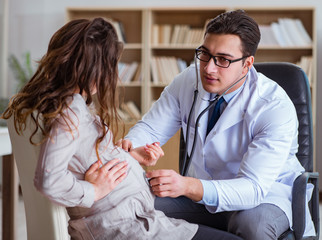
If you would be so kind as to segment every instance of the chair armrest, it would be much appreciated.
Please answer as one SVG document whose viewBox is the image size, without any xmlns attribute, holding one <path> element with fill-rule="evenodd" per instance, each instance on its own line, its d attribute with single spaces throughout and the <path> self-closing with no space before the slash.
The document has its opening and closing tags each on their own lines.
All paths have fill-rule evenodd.
<svg viewBox="0 0 322 240">
<path fill-rule="evenodd" d="M 293 185 L 292 196 L 293 227 L 294 234 L 296 239 L 302 239 L 305 230 L 306 222 L 305 214 L 306 204 L 306 188 L 309 181 L 314 184 L 314 188 L 311 200 L 310 201 L 310 209 L 312 217 L 315 227 L 317 235 L 317 240 L 319 233 L 319 194 L 318 183 L 319 173 L 315 172 L 305 172 L 296 178 Z"/>
</svg>

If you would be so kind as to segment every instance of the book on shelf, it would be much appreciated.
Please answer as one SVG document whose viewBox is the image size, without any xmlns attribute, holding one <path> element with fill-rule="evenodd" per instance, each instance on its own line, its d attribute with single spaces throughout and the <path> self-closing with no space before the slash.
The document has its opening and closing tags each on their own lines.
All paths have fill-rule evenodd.
<svg viewBox="0 0 322 240">
<path fill-rule="evenodd" d="M 279 18 L 277 24 L 279 28 L 279 33 L 284 40 L 285 41 L 285 45 L 283 46 L 300 46 L 295 44 L 294 39 L 296 36 L 294 32 L 291 32 L 287 29 L 289 29 L 289 26 L 290 22 L 287 23 L 284 18 Z"/>
<path fill-rule="evenodd" d="M 114 27 L 116 31 L 119 41 L 126 43 L 126 37 L 123 24 L 121 23 L 123 22 L 116 21 L 112 19 L 108 19 Z"/>
<path fill-rule="evenodd" d="M 203 40 L 203 29 L 199 28 L 191 28 L 187 33 L 185 38 L 184 41 L 185 44 L 201 44 Z"/>
<path fill-rule="evenodd" d="M 280 18 L 275 22 L 273 22 L 269 25 L 258 25 L 261 33 L 261 40 L 259 44 L 261 46 L 270 46 L 293 47 L 310 47 L 312 44 L 312 40 L 305 28 L 301 20 L 300 19 L 284 18 Z"/>
<path fill-rule="evenodd" d="M 287 44 L 284 38 L 283 37 L 283 32 L 282 34 L 281 29 L 278 23 L 274 22 L 269 26 L 271 26 L 273 34 L 275 38 L 276 39 L 279 46 L 286 46 Z"/>
<path fill-rule="evenodd" d="M 176 24 L 172 25 L 168 24 L 153 24 L 152 26 L 151 43 L 156 45 L 159 44 L 199 44 L 202 42 L 203 38 L 203 34 L 204 28 L 193 28 L 188 25 L 184 24 Z"/>
<path fill-rule="evenodd" d="M 172 81 L 172 75 L 173 73 L 171 63 L 171 59 L 175 57 L 172 57 L 163 56 L 161 57 L 157 57 L 158 68 L 159 78 L 163 84 L 167 84 Z"/>
<path fill-rule="evenodd" d="M 179 69 L 179 72 L 181 72 L 187 68 L 187 63 L 183 60 L 179 58 L 175 59 L 177 60 L 177 64 Z"/>
<path fill-rule="evenodd" d="M 176 44 L 179 38 L 179 34 L 181 26 L 179 25 L 174 25 L 173 30 L 171 37 L 170 43 L 172 44 Z"/>
<path fill-rule="evenodd" d="M 312 40 L 305 28 L 301 20 L 299 19 L 295 19 L 295 23 L 297 27 L 297 29 L 298 29 L 303 40 L 307 45 L 312 45 Z"/>
<path fill-rule="evenodd" d="M 137 62 L 135 61 L 131 63 L 130 64 L 121 62 L 119 62 L 118 67 L 119 74 L 119 78 L 120 78 L 122 83 L 129 83 L 135 81 L 137 81 L 141 77 L 136 75 L 136 74 L 139 70 L 139 65 L 141 65 Z M 137 77 L 138 79 L 136 79 L 134 78 Z"/>
<path fill-rule="evenodd" d="M 301 59 L 295 64 L 302 68 L 302 70 L 306 73 L 310 86 L 312 86 L 313 82 L 313 60 L 312 56 L 302 56 Z"/>
<path fill-rule="evenodd" d="M 302 34 L 297 26 L 295 22 L 295 20 L 288 18 L 281 18 L 278 20 L 281 26 L 283 31 L 285 31 L 286 35 L 291 36 L 289 37 L 291 44 L 288 45 L 290 46 L 301 46 L 310 45 L 310 43 L 306 43 L 302 36 Z"/>
<path fill-rule="evenodd" d="M 259 25 L 259 27 L 261 35 L 261 39 L 259 45 L 262 46 L 275 46 L 279 45 L 278 41 L 277 40 L 273 31 L 273 30 L 272 26 L 268 25 Z"/>
<path fill-rule="evenodd" d="M 172 27 L 170 24 L 162 24 L 164 25 L 160 25 L 160 33 L 159 42 L 164 44 L 168 44 L 170 43 Z"/>
<path fill-rule="evenodd" d="M 124 120 L 128 121 L 131 120 L 137 121 L 140 120 L 141 116 L 140 110 L 138 108 L 133 101 L 129 101 L 125 103 L 123 103 L 121 104 L 121 108 L 120 110 L 122 113 L 124 117 Z"/>
<path fill-rule="evenodd" d="M 157 57 L 152 57 L 155 58 L 156 67 L 155 65 L 152 69 L 152 71 L 157 68 L 156 72 L 158 81 L 152 81 L 157 84 L 161 83 L 162 84 L 166 84 L 170 81 L 171 75 L 170 71 L 170 67 L 168 64 L 165 56 L 159 56 Z"/>
<path fill-rule="evenodd" d="M 176 44 L 180 44 L 184 43 L 185 39 L 186 38 L 188 33 L 190 30 L 190 29 L 189 25 L 180 25 L 180 29 L 176 43 Z"/>
<path fill-rule="evenodd" d="M 151 68 L 152 82 L 155 84 L 162 84 L 166 85 L 170 83 L 176 76 L 177 75 L 186 68 L 187 68 L 187 63 L 183 60 L 179 58 L 177 58 L 173 56 L 152 56 L 151 63 Z"/>
<path fill-rule="evenodd" d="M 142 82 L 142 67 L 141 63 L 139 63 L 137 69 L 137 70 L 132 80 L 133 84 L 135 82 L 139 83 Z"/>
<path fill-rule="evenodd" d="M 158 44 L 159 42 L 159 25 L 157 24 L 153 24 L 152 26 L 151 43 L 154 44 Z"/>
<path fill-rule="evenodd" d="M 150 64 L 151 68 L 152 80 L 152 82 L 156 84 L 159 83 L 160 79 L 159 81 L 159 75 L 157 65 L 156 57 L 152 56 Z"/>
</svg>

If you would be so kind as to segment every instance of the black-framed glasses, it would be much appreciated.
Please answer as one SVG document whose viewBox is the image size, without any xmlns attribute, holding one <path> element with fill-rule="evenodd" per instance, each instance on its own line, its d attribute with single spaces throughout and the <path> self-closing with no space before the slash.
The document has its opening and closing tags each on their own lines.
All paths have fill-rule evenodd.
<svg viewBox="0 0 322 240">
<path fill-rule="evenodd" d="M 217 67 L 227 68 L 229 67 L 231 63 L 238 62 L 250 56 L 245 56 L 237 59 L 231 60 L 226 58 L 222 56 L 214 56 L 200 48 L 196 48 L 195 51 L 196 56 L 199 60 L 205 62 L 209 62 L 211 58 L 212 59 L 214 60 L 215 65 L 219 66 Z"/>
</svg>

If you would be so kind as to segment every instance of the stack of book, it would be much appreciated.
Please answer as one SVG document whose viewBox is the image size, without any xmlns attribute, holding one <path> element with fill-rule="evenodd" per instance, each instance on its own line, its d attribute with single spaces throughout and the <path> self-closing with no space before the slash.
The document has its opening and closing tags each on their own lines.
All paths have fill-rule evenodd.
<svg viewBox="0 0 322 240">
<path fill-rule="evenodd" d="M 204 29 L 202 28 L 193 28 L 188 25 L 182 25 L 178 24 L 174 25 L 166 24 L 154 24 L 152 27 L 152 38 L 151 40 L 152 44 L 177 44 L 198 45 L 202 43 L 203 39 L 203 35 Z"/>
<path fill-rule="evenodd" d="M 301 20 L 299 19 L 283 18 L 279 18 L 277 22 L 274 22 L 269 25 L 261 25 L 259 26 L 261 34 L 261 40 L 259 44 L 261 46 L 271 46 L 292 47 L 312 47 L 312 40 L 310 36 L 306 30 Z"/>
<path fill-rule="evenodd" d="M 128 64 L 128 63 L 119 62 L 118 67 L 119 77 L 122 83 L 126 83 L 127 84 L 133 82 L 141 82 L 142 77 L 141 64 L 135 61 L 133 62 Z"/>
<path fill-rule="evenodd" d="M 314 86 L 312 85 L 313 77 L 313 60 L 312 56 L 302 56 L 300 60 L 296 64 L 300 67 L 301 67 L 304 72 L 306 73 L 310 86 Z"/>
<path fill-rule="evenodd" d="M 152 82 L 155 84 L 161 84 L 166 85 L 170 83 L 175 77 L 177 75 L 187 67 L 187 66 L 186 62 L 179 58 L 177 58 L 173 56 L 152 56 L 151 62 Z"/>
<path fill-rule="evenodd" d="M 122 104 L 120 108 L 118 109 L 118 113 L 122 120 L 128 122 L 135 121 L 135 122 L 141 119 L 141 115 L 140 111 L 133 101 L 129 101 L 127 102 Z"/>
</svg>

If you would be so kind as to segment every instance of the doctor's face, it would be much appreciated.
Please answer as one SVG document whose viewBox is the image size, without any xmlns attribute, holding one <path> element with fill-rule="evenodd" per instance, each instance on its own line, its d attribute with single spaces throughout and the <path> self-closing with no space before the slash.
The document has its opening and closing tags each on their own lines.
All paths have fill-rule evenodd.
<svg viewBox="0 0 322 240">
<path fill-rule="evenodd" d="M 230 34 L 206 34 L 204 41 L 200 48 L 199 54 L 200 52 L 199 58 L 207 61 L 200 61 L 200 74 L 203 87 L 207 92 L 221 94 L 238 80 L 244 76 L 251 67 L 254 60 L 253 56 L 248 57 L 242 55 L 242 43 L 239 36 Z M 246 78 L 244 78 L 226 93 L 229 93 L 239 88 L 244 82 Z M 217 66 L 213 57 L 207 62 L 209 58 L 209 54 L 216 57 L 217 62 Z M 225 66 L 229 65 L 229 67 L 225 68 L 218 66 L 219 65 Z M 229 64 L 229 60 L 236 61 Z"/>
</svg>

